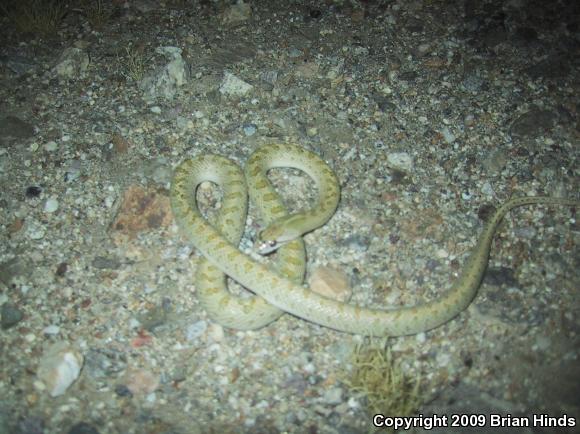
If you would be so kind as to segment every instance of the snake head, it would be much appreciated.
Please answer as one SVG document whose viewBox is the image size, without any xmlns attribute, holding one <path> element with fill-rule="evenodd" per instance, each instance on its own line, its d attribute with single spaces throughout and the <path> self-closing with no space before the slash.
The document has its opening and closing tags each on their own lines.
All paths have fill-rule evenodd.
<svg viewBox="0 0 580 434">
<path fill-rule="evenodd" d="M 294 225 L 291 224 L 291 220 L 286 217 L 280 221 L 276 221 L 272 223 L 259 233 L 257 238 L 254 244 L 257 250 L 260 254 L 265 255 L 273 252 L 286 243 L 295 239 L 302 235 L 300 231 L 293 229 Z"/>
<path fill-rule="evenodd" d="M 255 245 L 257 250 L 261 255 L 265 255 L 273 252 L 279 248 L 285 242 L 289 240 L 284 235 L 284 230 L 282 226 L 276 223 L 273 223 L 259 233 L 254 245 Z"/>
<path fill-rule="evenodd" d="M 274 240 L 268 240 L 266 241 L 256 241 L 255 245 L 257 250 L 259 254 L 264 255 L 266 255 L 273 252 L 279 248 L 280 246 L 281 245 Z"/>
</svg>

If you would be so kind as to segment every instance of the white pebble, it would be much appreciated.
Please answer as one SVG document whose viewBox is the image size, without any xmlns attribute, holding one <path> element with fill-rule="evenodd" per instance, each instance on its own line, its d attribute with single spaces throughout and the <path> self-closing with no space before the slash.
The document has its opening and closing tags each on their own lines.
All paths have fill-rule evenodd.
<svg viewBox="0 0 580 434">
<path fill-rule="evenodd" d="M 54 344 L 44 353 L 40 362 L 37 374 L 38 378 L 44 383 L 50 395 L 54 397 L 64 394 L 65 392 L 79 376 L 83 363 L 83 356 L 74 350 L 66 342 L 59 342 Z"/>
<path fill-rule="evenodd" d="M 60 327 L 56 325 L 49 325 L 42 330 L 43 334 L 48 335 L 57 335 L 60 331 Z"/>
<path fill-rule="evenodd" d="M 55 212 L 58 208 L 59 204 L 57 199 L 52 197 L 52 198 L 47 199 L 45 203 L 44 210 L 46 213 L 51 213 Z"/>
<path fill-rule="evenodd" d="M 46 232 L 44 228 L 39 223 L 35 221 L 31 221 L 31 222 L 27 224 L 27 234 L 29 238 L 33 240 L 37 240 L 42 239 L 45 235 Z"/>
<path fill-rule="evenodd" d="M 186 331 L 186 337 L 188 341 L 196 341 L 206 332 L 207 328 L 207 322 L 202 320 L 201 320 L 187 326 Z"/>
<path fill-rule="evenodd" d="M 441 133 L 443 136 L 446 143 L 450 144 L 456 141 L 456 136 L 452 133 L 450 129 L 446 127 L 444 127 L 441 131 Z"/>
<path fill-rule="evenodd" d="M 114 205 L 115 201 L 115 197 L 111 196 L 107 196 L 104 201 L 105 205 L 107 208 L 111 208 Z"/>
<path fill-rule="evenodd" d="M 395 152 L 391 153 L 387 156 L 387 160 L 390 166 L 408 172 L 412 170 L 413 166 L 413 162 L 412 158 L 408 153 L 404 152 Z"/>
<path fill-rule="evenodd" d="M 325 402 L 329 404 L 334 405 L 338 404 L 342 402 L 343 394 L 343 390 L 339 387 L 335 387 L 331 389 L 326 391 L 323 398 Z"/>
<path fill-rule="evenodd" d="M 252 85 L 240 79 L 234 75 L 228 72 L 225 72 L 224 77 L 221 84 L 219 88 L 219 92 L 224 95 L 229 96 L 234 96 L 241 97 L 249 93 L 253 89 Z"/>
<path fill-rule="evenodd" d="M 58 144 L 54 141 L 48 141 L 44 146 L 45 150 L 49 152 L 53 152 L 57 150 L 58 148 Z"/>
</svg>

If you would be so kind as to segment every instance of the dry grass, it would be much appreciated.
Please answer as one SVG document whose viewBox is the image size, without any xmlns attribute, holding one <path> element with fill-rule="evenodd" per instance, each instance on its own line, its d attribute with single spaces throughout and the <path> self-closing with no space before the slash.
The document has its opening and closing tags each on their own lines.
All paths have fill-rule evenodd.
<svg viewBox="0 0 580 434">
<path fill-rule="evenodd" d="M 401 365 L 394 360 L 385 342 L 379 342 L 371 340 L 369 343 L 357 345 L 352 355 L 352 371 L 343 375 L 342 382 L 356 395 L 363 396 L 366 402 L 367 411 L 371 417 L 376 414 L 381 414 L 394 417 L 411 416 L 417 413 L 423 403 L 420 386 L 421 382 L 421 377 L 410 378 L 402 369 Z"/>
<path fill-rule="evenodd" d="M 31 33 L 46 36 L 54 35 L 58 30 L 60 24 L 67 11 L 65 3 L 61 0 L 11 0 L 13 1 L 0 2 L 0 7 L 8 18 L 14 23 L 18 30 L 24 33 Z"/>
<path fill-rule="evenodd" d="M 92 28 L 96 30 L 103 28 L 109 19 L 111 15 L 110 11 L 104 6 L 102 0 L 79 0 L 79 6 L 81 10 L 83 15 L 87 18 Z"/>
<path fill-rule="evenodd" d="M 139 82 L 143 77 L 146 71 L 149 60 L 145 55 L 145 47 L 142 45 L 132 45 L 125 48 L 125 57 L 118 57 L 118 62 L 121 73 L 126 79 L 129 79 L 135 82 Z"/>
</svg>

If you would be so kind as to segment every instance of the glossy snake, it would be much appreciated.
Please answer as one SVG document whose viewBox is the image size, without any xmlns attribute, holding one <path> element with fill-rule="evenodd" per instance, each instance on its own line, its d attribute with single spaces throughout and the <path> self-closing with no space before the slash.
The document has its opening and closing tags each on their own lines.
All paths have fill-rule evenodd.
<svg viewBox="0 0 580 434">
<path fill-rule="evenodd" d="M 414 334 L 440 326 L 453 318 L 466 308 L 474 298 L 487 266 L 491 245 L 496 228 L 507 212 L 516 207 L 535 204 L 579 206 L 580 202 L 568 199 L 544 197 L 514 197 L 498 208 L 488 221 L 457 279 L 449 290 L 438 298 L 423 304 L 378 310 L 360 307 L 336 301 L 319 295 L 302 285 L 305 268 L 305 254 L 301 235 L 323 225 L 334 214 L 340 198 L 340 192 L 336 176 L 327 164 L 313 153 L 295 145 L 276 144 L 261 147 L 251 155 L 245 168 L 245 177 L 238 165 L 224 157 L 216 155 L 204 155 L 182 162 L 176 169 L 171 189 L 171 201 L 173 213 L 182 232 L 204 256 L 197 269 L 196 286 L 202 305 L 213 319 L 224 326 L 242 329 L 254 329 L 264 326 L 286 312 L 320 325 L 344 332 L 376 336 L 396 336 Z M 267 170 L 275 167 L 292 167 L 304 171 L 315 181 L 318 192 L 318 202 L 312 209 L 289 216 L 267 177 Z M 279 248 L 276 269 L 270 268 L 238 250 L 238 245 L 245 225 L 248 189 L 251 198 L 257 207 L 266 227 L 261 233 L 259 242 L 264 252 Z M 205 220 L 197 206 L 196 193 L 198 186 L 205 181 L 212 181 L 223 189 L 222 205 L 215 227 Z M 244 299 L 230 294 L 226 288 L 226 274 L 257 295 Z"/>
</svg>

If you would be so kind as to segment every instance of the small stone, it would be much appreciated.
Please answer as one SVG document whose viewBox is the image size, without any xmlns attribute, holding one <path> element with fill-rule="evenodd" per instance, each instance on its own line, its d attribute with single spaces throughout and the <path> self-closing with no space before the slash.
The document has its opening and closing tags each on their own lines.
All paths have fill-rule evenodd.
<svg viewBox="0 0 580 434">
<path fill-rule="evenodd" d="M 424 44 L 420 44 L 417 48 L 417 51 L 419 55 L 424 55 L 431 51 L 431 44 L 427 43 L 422 43 Z"/>
<path fill-rule="evenodd" d="M 468 114 L 464 117 L 463 121 L 465 126 L 468 127 L 473 127 L 475 124 L 475 118 L 473 114 Z"/>
<path fill-rule="evenodd" d="M 30 221 L 27 225 L 27 234 L 30 239 L 34 240 L 38 240 L 44 238 L 46 232 L 44 228 L 38 222 L 34 221 Z"/>
<path fill-rule="evenodd" d="M 323 397 L 324 401 L 328 404 L 335 405 L 342 403 L 343 391 L 340 387 L 335 387 L 325 392 Z"/>
<path fill-rule="evenodd" d="M 186 339 L 189 341 L 196 341 L 206 332 L 207 328 L 207 322 L 202 320 L 201 320 L 187 326 L 186 333 Z"/>
<path fill-rule="evenodd" d="M 49 325 L 42 330 L 43 334 L 48 335 L 57 335 L 60 331 L 60 327 L 56 325 Z"/>
<path fill-rule="evenodd" d="M 63 395 L 66 391 L 78 377 L 82 368 L 83 362 L 83 356 L 79 353 L 71 348 L 67 342 L 57 342 L 48 348 L 43 355 L 39 365 L 37 375 L 47 388 L 49 393 L 53 397 Z"/>
<path fill-rule="evenodd" d="M 11 303 L 5 302 L 0 309 L 0 315 L 1 319 L 0 321 L 2 329 L 6 330 L 14 326 L 22 320 L 24 315 L 20 309 Z"/>
<path fill-rule="evenodd" d="M 160 114 L 161 112 L 161 108 L 158 106 L 154 106 L 150 108 L 150 111 L 155 114 Z"/>
<path fill-rule="evenodd" d="M 101 269 L 107 269 L 116 270 L 120 268 L 122 264 L 118 258 L 114 257 L 110 257 L 96 256 L 93 260 L 91 264 L 94 268 Z"/>
<path fill-rule="evenodd" d="M 124 397 L 130 397 L 133 395 L 132 393 L 127 386 L 123 384 L 119 384 L 114 389 L 117 396 Z"/>
<path fill-rule="evenodd" d="M 37 197 L 41 194 L 42 190 L 40 187 L 36 186 L 29 186 L 31 187 L 27 187 L 25 194 L 27 198 L 33 198 Z"/>
<path fill-rule="evenodd" d="M 330 267 L 318 267 L 312 274 L 309 281 L 310 288 L 315 292 L 331 299 L 345 302 L 349 300 L 352 294 L 352 290 L 349 285 L 349 280 L 347 275 L 342 271 L 334 269 Z"/>
<path fill-rule="evenodd" d="M 76 180 L 80 178 L 81 174 L 82 164 L 80 160 L 75 160 L 71 161 L 69 165 L 65 174 L 65 181 L 67 182 L 71 182 Z"/>
<path fill-rule="evenodd" d="M 225 336 L 224 331 L 224 329 L 221 325 L 217 324 L 211 324 L 209 328 L 208 334 L 212 341 L 215 342 L 222 342 Z"/>
<path fill-rule="evenodd" d="M 444 139 L 447 144 L 451 144 L 456 141 L 456 137 L 451 131 L 448 127 L 444 127 L 443 129 L 442 127 L 441 134 L 442 134 Z"/>
<path fill-rule="evenodd" d="M 257 126 L 254 124 L 245 124 L 243 127 L 244 134 L 247 136 L 253 136 L 257 131 Z"/>
<path fill-rule="evenodd" d="M 300 50 L 294 47 L 293 47 L 289 49 L 288 56 L 291 58 L 298 58 L 304 55 L 304 53 Z"/>
<path fill-rule="evenodd" d="M 501 149 L 497 149 L 490 152 L 486 157 L 482 164 L 485 170 L 491 174 L 495 175 L 500 173 L 504 168 L 507 164 L 509 160 L 509 156 Z"/>
<path fill-rule="evenodd" d="M 55 198 L 50 198 L 45 202 L 44 211 L 47 213 L 52 213 L 56 211 L 58 209 L 59 205 L 58 200 Z"/>
<path fill-rule="evenodd" d="M 142 328 L 148 331 L 152 331 L 161 326 L 165 324 L 167 320 L 167 311 L 163 306 L 155 305 L 143 313 L 138 316 L 138 320 L 141 322 Z"/>
<path fill-rule="evenodd" d="M 58 148 L 58 144 L 54 141 L 49 141 L 44 145 L 44 149 L 49 152 L 53 152 L 57 150 Z"/>
<path fill-rule="evenodd" d="M 240 97 L 245 95 L 249 93 L 254 87 L 250 84 L 245 82 L 229 72 L 225 72 L 224 77 L 221 84 L 219 88 L 219 92 L 224 95 L 229 96 Z"/>
<path fill-rule="evenodd" d="M 240 1 L 235 4 L 227 8 L 221 15 L 221 20 L 222 24 L 227 25 L 236 25 L 248 20 L 251 16 L 252 12 L 251 7 L 248 3 L 244 3 L 243 1 Z"/>
<path fill-rule="evenodd" d="M 413 162 L 412 158 L 408 153 L 404 152 L 395 152 L 393 153 L 389 153 L 387 157 L 387 161 L 391 167 L 404 171 L 409 172 L 413 169 Z"/>
<path fill-rule="evenodd" d="M 318 129 L 315 127 L 310 127 L 307 129 L 307 133 L 308 137 L 314 137 L 318 135 Z"/>
<path fill-rule="evenodd" d="M 143 369 L 135 369 L 129 371 L 127 375 L 126 381 L 126 385 L 130 392 L 136 395 L 147 395 L 151 393 L 156 390 L 159 385 L 159 376 L 147 370 Z"/>
<path fill-rule="evenodd" d="M 438 353 L 436 357 L 436 361 L 438 365 L 439 366 L 444 367 L 449 366 L 450 360 L 451 362 L 451 357 L 449 353 Z"/>
</svg>

